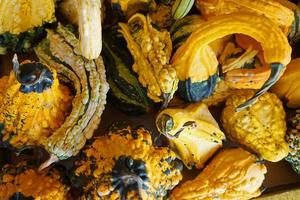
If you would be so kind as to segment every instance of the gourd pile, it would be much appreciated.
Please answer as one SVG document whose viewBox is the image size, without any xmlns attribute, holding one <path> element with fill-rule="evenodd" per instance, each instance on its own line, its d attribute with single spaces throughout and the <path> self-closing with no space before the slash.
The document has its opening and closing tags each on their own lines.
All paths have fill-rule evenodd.
<svg viewBox="0 0 300 200">
<path fill-rule="evenodd" d="M 300 57 L 297 47 L 300 41 L 300 7 L 294 2 L 286 0 L 170 0 L 163 1 L 149 0 L 16 0 L 12 1 L 2 0 L 0 4 L 0 50 L 1 60 L 11 60 L 11 73 L 0 76 L 0 151 L 9 150 L 14 157 L 1 166 L 0 179 L 0 200 L 13 199 L 167 199 L 173 200 L 196 199 L 200 200 L 227 199 L 247 200 L 260 196 L 267 169 L 265 162 L 278 162 L 282 160 L 289 162 L 296 173 L 300 175 L 300 84 Z M 149 112 L 155 117 L 152 134 L 144 125 L 117 122 L 99 136 L 100 121 L 107 102 L 127 116 L 123 120 L 136 116 L 144 119 Z M 185 173 L 198 174 L 194 179 L 186 181 Z M 1 71 L 7 71 L 10 66 L 1 66 Z M 213 115 L 209 111 L 222 110 Z M 110 114 L 110 107 L 104 111 Z"/>
</svg>

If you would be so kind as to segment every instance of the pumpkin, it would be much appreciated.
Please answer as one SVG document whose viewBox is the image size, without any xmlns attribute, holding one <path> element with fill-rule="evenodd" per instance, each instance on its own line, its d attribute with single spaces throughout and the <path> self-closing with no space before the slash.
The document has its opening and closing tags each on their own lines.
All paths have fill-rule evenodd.
<svg viewBox="0 0 300 200">
<path fill-rule="evenodd" d="M 83 199 L 163 199 L 167 192 L 176 186 L 182 178 L 181 174 L 182 164 L 176 160 L 176 155 L 166 147 L 156 147 L 152 145 L 151 135 L 145 128 L 141 127 L 134 129 L 129 126 L 125 126 L 119 127 L 115 125 L 111 129 L 108 135 L 97 137 L 93 143 L 85 148 L 84 152 L 84 158 L 77 162 L 75 171 L 75 175 L 79 178 L 85 177 L 88 178 L 84 187 L 84 194 Z"/>
<path fill-rule="evenodd" d="M 254 91 L 246 90 L 236 92 L 227 99 L 225 108 L 223 109 L 221 120 L 226 134 L 228 138 L 241 144 L 251 149 L 264 159 L 273 162 L 281 161 L 288 153 L 288 145 L 284 139 L 286 131 L 285 112 L 281 102 L 275 94 L 267 93 L 259 97 L 255 103 L 246 109 L 238 111 L 236 110 L 240 104 L 245 102 L 254 95 Z"/>
<path fill-rule="evenodd" d="M 221 151 L 213 159 L 194 180 L 187 181 L 177 187 L 172 191 L 170 199 L 173 200 L 181 200 L 185 199 L 194 200 L 210 200 L 215 199 L 230 200 L 235 199 L 244 200 L 251 199 L 260 195 L 261 193 L 260 189 L 266 174 L 267 170 L 265 165 L 258 162 L 257 157 L 247 151 L 240 148 L 234 149 L 226 149 Z"/>
<path fill-rule="evenodd" d="M 288 142 L 290 151 L 289 152 L 288 156 L 285 158 L 292 166 L 295 172 L 299 175 L 300 175 L 300 130 L 300 110 L 296 110 L 295 114 L 293 116 L 290 120 L 288 124 L 288 130 L 286 136 L 286 141 Z"/>
<path fill-rule="evenodd" d="M 294 16 L 293 11 L 276 1 L 264 0 L 217 0 L 219 1 L 213 0 L 197 0 L 196 3 L 197 7 L 206 18 L 211 18 L 215 16 L 232 13 L 239 11 L 240 12 L 250 12 L 255 13 L 262 16 L 266 16 L 268 18 L 276 24 L 287 34 L 294 20 Z"/>
<path fill-rule="evenodd" d="M 271 88 L 271 92 L 275 93 L 278 97 L 287 100 L 287 106 L 291 108 L 296 108 L 300 107 L 300 93 L 299 89 L 300 83 L 300 58 L 296 58 L 298 59 L 294 59 L 287 65 L 286 69 L 287 68 L 283 75 L 275 85 Z"/>
<path fill-rule="evenodd" d="M 10 51 L 17 52 L 25 52 L 31 50 L 45 35 L 44 24 L 55 22 L 55 4 L 54 0 L 37 0 L 29 1 L 19 0 L 15 1 L 7 0 L 2 0 L 0 3 L 0 54 L 5 54 Z"/>
<path fill-rule="evenodd" d="M 65 200 L 69 199 L 68 191 L 69 187 L 62 183 L 62 179 L 58 171 L 54 169 L 48 169 L 42 172 L 35 169 L 33 166 L 29 165 L 25 162 L 22 162 L 16 165 L 6 165 L 2 167 L 0 175 L 0 199 L 9 199 L 11 200 L 18 199 L 34 200 L 32 199 L 55 200 Z"/>
<path fill-rule="evenodd" d="M 36 54 L 41 62 L 53 67 L 58 73 L 63 81 L 73 86 L 75 91 L 75 95 L 72 102 L 72 110 L 61 126 L 52 133 L 43 146 L 51 155 L 50 159 L 41 166 L 42 168 L 59 159 L 65 159 L 77 154 L 84 145 L 87 139 L 91 138 L 100 121 L 106 100 L 106 94 L 108 90 L 108 86 L 105 75 L 105 69 L 101 57 L 95 60 L 87 60 L 80 54 L 79 41 L 75 36 L 74 33 L 67 28 L 59 24 L 56 30 L 48 30 L 47 38 L 40 43 L 35 49 Z"/>
<path fill-rule="evenodd" d="M 136 14 L 130 18 L 127 24 L 123 23 L 119 23 L 120 31 L 123 35 L 127 43 L 127 46 L 134 59 L 133 70 L 138 74 L 138 78 L 141 84 L 148 89 L 146 94 L 155 102 L 163 102 L 164 107 L 171 100 L 177 88 L 178 79 L 177 79 L 175 70 L 169 62 L 172 50 L 172 42 L 169 33 L 165 30 L 160 31 L 154 28 L 151 23 L 151 19 L 141 14 Z"/>
<path fill-rule="evenodd" d="M 171 62 L 175 69 L 179 80 L 179 93 L 189 101 L 199 101 L 210 96 L 214 90 L 218 74 L 218 67 L 219 63 L 216 52 L 209 46 L 210 43 L 225 36 L 237 33 L 248 35 L 260 42 L 264 52 L 264 56 L 266 63 L 270 66 L 267 71 L 269 72 L 270 76 L 260 89 L 255 93 L 253 97 L 238 107 L 243 109 L 252 103 L 265 92 L 278 80 L 284 69 L 284 66 L 288 64 L 291 58 L 291 48 L 286 37 L 278 27 L 271 21 L 267 18 L 249 13 L 236 13 L 219 16 L 205 22 L 195 31 L 187 39 L 177 50 L 173 56 Z M 229 79 L 233 81 L 238 81 L 244 77 L 248 78 L 249 69 L 238 69 Z M 258 73 L 260 69 L 253 69 L 252 74 Z"/>
<path fill-rule="evenodd" d="M 222 146 L 222 142 L 225 138 L 224 133 L 220 130 L 218 125 L 210 113 L 206 105 L 202 103 L 198 103 L 196 104 L 192 104 L 185 108 L 169 108 L 164 110 L 160 112 L 156 119 L 156 124 L 158 131 L 167 137 L 172 149 L 176 152 L 178 156 L 184 163 L 188 168 L 196 167 L 197 168 L 202 168 L 207 160 Z"/>
<path fill-rule="evenodd" d="M 0 124 L 3 124 L 4 128 L 1 138 L 3 143 L 8 143 L 12 146 L 19 149 L 28 145 L 42 145 L 52 133 L 52 132 L 60 127 L 64 122 L 71 109 L 72 96 L 69 89 L 61 84 L 57 77 L 56 69 L 51 69 L 47 66 L 37 62 L 26 61 L 20 64 L 18 62 L 16 54 L 13 61 L 14 72 L 11 72 L 9 76 L 5 76 L 0 79 L 1 88 L 0 89 Z"/>
<path fill-rule="evenodd" d="M 106 66 L 107 78 L 110 87 L 109 94 L 109 99 L 111 103 L 119 109 L 127 114 L 134 115 L 145 113 L 150 111 L 153 105 L 147 95 L 145 90 L 139 82 L 131 68 L 133 64 L 133 59 L 131 55 L 126 46 L 126 43 L 122 37 L 123 36 L 118 35 L 117 30 L 113 28 L 105 29 L 103 35 L 103 49 L 102 54 L 105 66 Z"/>
</svg>

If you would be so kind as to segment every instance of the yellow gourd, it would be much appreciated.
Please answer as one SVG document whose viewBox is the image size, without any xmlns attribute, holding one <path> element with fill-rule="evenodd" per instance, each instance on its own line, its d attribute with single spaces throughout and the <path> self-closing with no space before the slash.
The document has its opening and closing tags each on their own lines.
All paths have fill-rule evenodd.
<svg viewBox="0 0 300 200">
<path fill-rule="evenodd" d="M 294 20 L 294 15 L 293 11 L 276 1 L 272 0 L 197 0 L 196 3 L 197 7 L 206 18 L 211 18 L 215 16 L 237 12 L 252 12 L 259 15 L 264 16 L 268 18 L 280 27 L 286 33 L 288 33 L 291 26 Z"/>
<path fill-rule="evenodd" d="M 288 145 L 284 139 L 286 131 L 285 112 L 281 102 L 275 94 L 267 93 L 259 97 L 255 103 L 246 109 L 238 111 L 236 110 L 239 105 L 249 99 L 254 93 L 254 91 L 246 90 L 244 91 L 240 91 L 229 97 L 226 102 L 226 105 L 222 113 L 222 124 L 225 130 L 226 136 L 232 140 L 246 146 L 251 149 L 264 159 L 273 162 L 277 162 L 286 157 L 289 151 Z"/>
<path fill-rule="evenodd" d="M 68 195 L 69 187 L 63 184 L 60 175 L 58 171 L 54 169 L 48 169 L 41 172 L 37 170 L 32 166 L 29 166 L 28 163 L 23 162 L 14 166 L 12 165 L 6 165 L 1 169 L 0 180 L 0 200 L 17 199 L 25 199 L 48 200 L 66 200 L 70 198 Z"/>
<path fill-rule="evenodd" d="M 15 66 L 16 68 L 9 76 L 5 76 L 0 79 L 0 124 L 3 124 L 5 128 L 2 135 L 2 142 L 7 142 L 15 148 L 20 148 L 27 145 L 42 145 L 53 132 L 53 131 L 61 126 L 71 109 L 72 96 L 70 90 L 66 87 L 59 83 L 55 70 L 47 68 L 47 66 L 41 64 L 28 61 L 24 61 L 19 67 Z M 30 83 L 27 81 L 33 81 L 28 78 L 33 78 L 41 71 L 42 71 L 39 77 L 35 77 L 37 79 Z M 18 66 L 18 63 L 13 64 Z"/>
<path fill-rule="evenodd" d="M 261 44 L 264 54 L 264 58 L 269 68 L 270 76 L 260 89 L 255 93 L 253 97 L 239 107 L 244 108 L 248 106 L 256 100 L 261 95 L 265 92 L 277 81 L 284 70 L 284 67 L 290 62 L 291 56 L 291 48 L 286 37 L 280 29 L 271 21 L 268 18 L 251 13 L 246 13 L 238 12 L 230 14 L 218 16 L 203 23 L 202 26 L 192 33 L 184 43 L 176 51 L 172 58 L 172 64 L 176 70 L 177 75 L 180 81 L 185 83 L 187 81 L 198 84 L 208 84 L 204 82 L 217 73 L 219 61 L 218 62 L 216 53 L 210 48 L 209 44 L 214 41 L 225 36 L 238 33 L 247 35 L 253 38 Z M 239 77 L 250 78 L 245 71 L 247 69 L 241 69 L 237 75 L 237 82 Z M 188 84 L 187 90 L 191 89 L 193 85 Z M 195 87 L 196 91 L 201 86 Z M 252 74 L 256 74 L 255 70 Z"/>
<path fill-rule="evenodd" d="M 196 167 L 197 168 L 202 168 L 207 160 L 222 146 L 222 142 L 225 138 L 224 133 L 220 130 L 218 125 L 210 113 L 206 105 L 202 103 L 198 103 L 196 104 L 192 104 L 185 108 L 179 109 L 174 108 L 170 108 L 166 109 L 159 113 L 156 119 L 156 125 L 160 133 L 166 136 L 169 140 L 172 149 L 176 152 L 178 156 L 184 163 L 188 168 Z"/>
<path fill-rule="evenodd" d="M 141 14 L 136 14 L 130 18 L 127 24 L 119 22 L 120 30 L 127 42 L 127 46 L 134 59 L 133 69 L 138 75 L 140 83 L 145 87 L 147 87 L 147 95 L 155 102 L 163 102 L 165 106 L 172 98 L 177 88 L 178 81 L 175 70 L 172 65 L 170 65 L 169 61 L 172 51 L 172 44 L 170 34 L 165 30 L 158 30 L 153 27 L 149 16 L 146 17 Z"/>
<path fill-rule="evenodd" d="M 299 108 L 300 106 L 300 88 L 299 90 L 300 84 L 300 58 L 298 58 L 293 60 L 288 64 L 286 68 L 287 68 L 283 75 L 275 85 L 271 88 L 271 92 L 275 93 L 279 98 L 287 100 L 287 106 L 291 108 Z"/>
<path fill-rule="evenodd" d="M 265 165 L 258 162 L 258 159 L 250 153 L 240 148 L 235 149 L 225 149 L 218 153 L 204 170 L 193 180 L 185 182 L 174 189 L 171 194 L 170 199 L 173 200 L 213 200 L 217 199 L 228 200 L 247 200 L 259 196 L 261 193 L 260 189 L 266 174 L 267 170 Z"/>
</svg>

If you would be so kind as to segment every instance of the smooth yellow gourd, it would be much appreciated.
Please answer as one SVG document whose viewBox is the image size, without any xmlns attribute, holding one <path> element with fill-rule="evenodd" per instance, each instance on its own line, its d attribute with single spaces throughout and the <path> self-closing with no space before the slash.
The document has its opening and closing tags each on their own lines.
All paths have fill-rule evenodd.
<svg viewBox="0 0 300 200">
<path fill-rule="evenodd" d="M 167 137 L 170 143 L 171 147 L 188 168 L 196 167 L 197 168 L 202 168 L 207 160 L 222 146 L 222 142 L 225 138 L 224 133 L 220 130 L 218 125 L 210 113 L 206 105 L 202 103 L 198 103 L 196 104 L 192 104 L 185 108 L 169 108 L 164 110 L 160 112 L 156 119 L 156 125 L 160 133 L 161 133 Z"/>
</svg>

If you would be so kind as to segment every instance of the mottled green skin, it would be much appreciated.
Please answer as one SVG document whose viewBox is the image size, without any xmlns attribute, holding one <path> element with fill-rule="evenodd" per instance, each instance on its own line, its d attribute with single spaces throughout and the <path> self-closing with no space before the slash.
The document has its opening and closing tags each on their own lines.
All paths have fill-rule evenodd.
<svg viewBox="0 0 300 200">
<path fill-rule="evenodd" d="M 116 29 L 110 28 L 112 29 L 106 29 L 103 33 L 103 47 L 102 54 L 107 74 L 107 80 L 110 86 L 109 97 L 110 102 L 116 107 L 127 114 L 134 115 L 142 114 L 150 111 L 153 104 L 147 96 L 146 91 L 139 82 L 137 78 L 134 74 L 131 69 L 134 62 L 132 57 L 128 49 L 127 49 L 125 41 L 120 37 L 119 38 Z"/>
<path fill-rule="evenodd" d="M 0 55 L 3 55 L 9 52 L 24 53 L 32 50 L 34 46 L 36 46 L 46 35 L 45 27 L 43 25 L 42 27 L 38 27 L 19 34 L 17 35 L 6 32 L 7 33 L 0 34 Z"/>
<path fill-rule="evenodd" d="M 286 136 L 286 139 L 289 144 L 290 149 L 290 153 L 289 154 L 285 159 L 290 163 L 297 174 L 300 175 L 300 108 L 298 111 L 297 109 L 295 116 L 290 120 L 289 125 L 289 129 Z"/>
</svg>

